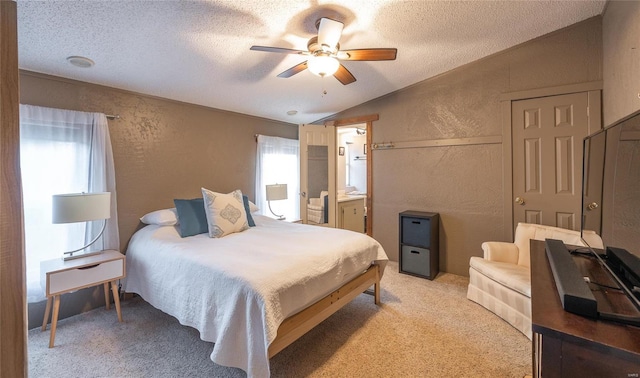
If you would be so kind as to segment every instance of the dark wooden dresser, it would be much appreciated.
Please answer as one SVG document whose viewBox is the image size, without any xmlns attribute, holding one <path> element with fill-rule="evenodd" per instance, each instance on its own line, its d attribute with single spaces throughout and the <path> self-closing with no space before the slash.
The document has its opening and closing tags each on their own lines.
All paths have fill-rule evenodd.
<svg viewBox="0 0 640 378">
<path fill-rule="evenodd" d="M 566 312 L 562 307 L 545 250 L 544 241 L 531 240 L 531 291 L 533 346 L 533 372 L 535 377 L 640 377 L 640 328 L 609 321 L 595 320 Z M 599 311 L 623 311 L 632 313 L 637 310 L 624 295 L 617 291 L 603 288 L 592 292 L 598 301 Z M 597 261 L 585 257 L 575 256 L 574 260 L 582 274 L 603 284 L 615 285 Z"/>
</svg>

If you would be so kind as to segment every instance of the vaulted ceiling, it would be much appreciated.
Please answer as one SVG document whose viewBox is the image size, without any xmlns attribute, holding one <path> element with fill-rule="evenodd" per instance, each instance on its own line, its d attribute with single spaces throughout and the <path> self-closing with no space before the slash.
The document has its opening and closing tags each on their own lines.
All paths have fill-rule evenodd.
<svg viewBox="0 0 640 378">
<path fill-rule="evenodd" d="M 557 1 L 497 1 L 299 0 L 120 1 L 36 1 L 18 0 L 19 65 L 21 69 L 89 82 L 175 100 L 292 123 L 308 123 L 403 88 L 478 59 L 602 13 L 606 0 Z M 306 70 L 288 78 L 278 78 L 278 74 L 306 60 L 307 56 L 251 51 L 250 46 L 257 45 L 306 50 L 308 40 L 317 34 L 316 21 L 323 16 L 345 23 L 340 42 L 341 49 L 378 48 L 397 48 L 397 59 L 392 61 L 341 61 L 357 80 L 349 85 L 343 85 L 333 77 L 321 78 Z M 77 67 L 66 61 L 69 56 L 84 56 L 96 62 L 91 68 Z"/>
</svg>

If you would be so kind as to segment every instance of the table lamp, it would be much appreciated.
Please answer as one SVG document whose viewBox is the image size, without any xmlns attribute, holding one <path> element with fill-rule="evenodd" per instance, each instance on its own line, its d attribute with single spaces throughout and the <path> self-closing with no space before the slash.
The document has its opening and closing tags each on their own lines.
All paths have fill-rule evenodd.
<svg viewBox="0 0 640 378">
<path fill-rule="evenodd" d="M 279 215 L 275 214 L 271 208 L 270 202 L 276 200 L 283 200 L 287 199 L 287 184 L 274 184 L 272 185 L 266 185 L 266 198 L 268 202 L 269 209 L 273 215 L 277 217 L 278 220 L 282 220 L 285 219 L 284 215 Z"/>
<path fill-rule="evenodd" d="M 111 200 L 111 192 L 103 192 L 99 193 L 84 193 L 62 194 L 53 195 L 52 202 L 52 223 L 57 224 L 67 223 L 84 222 L 99 220 L 105 220 L 99 233 L 93 240 L 83 247 L 63 253 L 63 257 L 64 261 L 91 255 L 102 253 L 101 251 L 78 253 L 84 250 L 96 242 L 102 235 L 106 227 L 107 220 L 110 218 Z"/>
</svg>

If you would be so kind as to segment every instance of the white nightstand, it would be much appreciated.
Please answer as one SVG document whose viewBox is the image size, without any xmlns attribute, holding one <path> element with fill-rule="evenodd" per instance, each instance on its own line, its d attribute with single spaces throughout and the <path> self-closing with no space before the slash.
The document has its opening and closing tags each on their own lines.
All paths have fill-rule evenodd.
<svg viewBox="0 0 640 378">
<path fill-rule="evenodd" d="M 54 259 L 41 262 L 42 286 L 46 289 L 47 302 L 43 321 L 42 332 L 46 329 L 53 298 L 53 312 L 51 322 L 51 331 L 49 347 L 53 348 L 54 344 L 61 295 L 84 288 L 95 286 L 102 284 L 104 289 L 106 308 L 110 310 L 109 291 L 109 282 L 113 294 L 118 320 L 122 323 L 122 318 L 118 293 L 117 280 L 126 277 L 125 256 L 116 250 L 106 250 L 99 254 L 65 261 L 61 258 Z"/>
</svg>

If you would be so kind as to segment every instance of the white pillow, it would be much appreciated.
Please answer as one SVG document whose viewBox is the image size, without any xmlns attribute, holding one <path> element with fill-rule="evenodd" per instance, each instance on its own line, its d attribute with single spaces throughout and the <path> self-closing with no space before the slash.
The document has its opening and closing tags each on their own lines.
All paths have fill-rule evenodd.
<svg viewBox="0 0 640 378">
<path fill-rule="evenodd" d="M 178 223 L 176 208 L 169 208 L 171 209 L 166 209 L 154 211 L 146 214 L 140 218 L 140 221 L 146 224 L 151 225 L 158 225 L 165 226 L 174 225 Z"/>
<path fill-rule="evenodd" d="M 209 232 L 209 237 L 214 238 L 219 238 L 236 232 L 240 232 L 249 229 L 248 223 L 241 191 L 236 190 L 228 194 L 217 193 L 201 187 L 203 197 Z"/>
<path fill-rule="evenodd" d="M 251 201 L 249 201 L 249 208 L 251 213 L 255 213 L 259 211 L 260 210 L 256 204 Z"/>
</svg>

